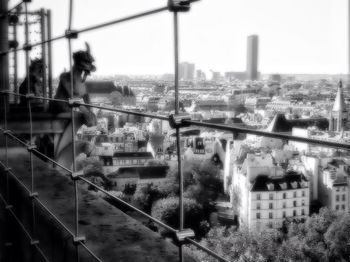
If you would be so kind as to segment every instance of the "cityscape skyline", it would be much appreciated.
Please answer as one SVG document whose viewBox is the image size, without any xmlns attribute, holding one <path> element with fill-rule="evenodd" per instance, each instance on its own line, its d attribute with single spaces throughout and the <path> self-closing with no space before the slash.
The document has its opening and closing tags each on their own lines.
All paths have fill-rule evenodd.
<svg viewBox="0 0 350 262">
<path fill-rule="evenodd" d="M 0 220 L 0 261 L 36 261 L 40 254 L 45 262 L 54 257 L 57 261 L 72 260 L 175 262 L 180 261 L 266 261 L 277 262 L 350 261 L 350 212 L 350 74 L 338 74 L 346 71 L 350 57 L 344 54 L 350 50 L 343 33 L 345 23 L 339 9 L 346 1 L 317 0 L 273 0 L 199 1 L 204 4 L 194 12 L 196 4 L 185 0 L 154 1 L 150 3 L 143 1 L 84 0 L 57 2 L 40 0 L 33 6 L 30 1 L 21 1 L 24 10 L 7 8 L 8 0 L 0 0 L 0 45 L 4 51 L 0 59 L 0 94 L 4 94 L 0 104 L 0 198 L 1 205 Z M 26 45 L 17 47 L 17 37 L 24 34 Z M 19 66 L 26 69 L 25 79 L 16 73 Z M 62 18 L 69 18 L 69 30 L 62 33 L 66 26 Z M 50 10 L 55 11 L 52 28 Z M 40 14 L 33 11 L 41 5 Z M 190 16 L 185 13 L 191 7 Z"/>
<path fill-rule="evenodd" d="M 246 36 L 253 34 L 259 35 L 260 43 L 260 73 L 265 74 L 273 73 L 290 74 L 311 73 L 330 74 L 347 73 L 347 4 L 346 0 L 334 1 L 329 0 L 285 1 L 283 4 L 276 0 L 259 1 L 255 0 L 233 2 L 225 0 L 218 5 L 213 1 L 203 1 L 191 11 L 191 17 L 185 14 L 180 20 L 180 60 L 195 63 L 197 68 L 208 74 L 210 70 L 222 72 L 235 71 L 243 71 L 246 66 Z M 96 60 L 97 70 L 94 75 L 136 74 L 141 75 L 173 73 L 172 19 L 167 12 L 142 20 L 138 22 L 130 22 L 127 27 L 118 25 L 117 34 L 107 39 L 101 37 L 116 29 L 105 29 L 92 33 L 82 34 L 73 44 L 73 50 L 83 49 L 85 41 L 89 42 Z M 95 23 L 107 21 L 130 14 L 163 6 L 166 1 L 160 0 L 145 3 L 141 1 L 118 1 L 104 0 L 104 6 L 95 7 L 92 0 L 77 1 L 73 11 L 80 16 L 73 21 L 73 27 L 78 29 Z M 53 10 L 53 37 L 62 34 L 68 25 L 62 19 L 68 9 L 68 4 L 50 0 L 39 0 L 30 5 L 32 10 L 42 6 Z M 53 48 L 63 52 L 54 52 L 53 63 L 54 76 L 58 76 L 63 70 L 68 68 L 67 45 L 64 40 L 53 44 Z M 90 14 L 103 13 L 104 15 L 94 17 Z M 14 1 L 10 1 L 10 6 L 15 5 Z M 308 18 L 312 12 L 312 19 Z M 22 53 L 19 60 L 23 59 Z"/>
</svg>

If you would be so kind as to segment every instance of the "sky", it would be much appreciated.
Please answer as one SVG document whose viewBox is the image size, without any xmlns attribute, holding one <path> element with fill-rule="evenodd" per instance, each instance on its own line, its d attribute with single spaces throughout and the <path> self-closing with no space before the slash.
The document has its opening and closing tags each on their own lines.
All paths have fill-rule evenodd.
<svg viewBox="0 0 350 262">
<path fill-rule="evenodd" d="M 179 14 L 180 61 L 194 62 L 197 68 L 207 72 L 211 70 L 223 72 L 230 71 L 244 71 L 246 66 L 246 54 L 247 36 L 253 34 L 259 35 L 259 71 L 263 73 L 327 73 L 331 74 L 346 73 L 348 69 L 347 0 L 202 0 L 192 4 L 190 12 Z M 85 40 L 89 43 L 96 61 L 97 71 L 93 74 L 100 75 L 131 74 L 136 75 L 174 73 L 173 26 L 173 17 L 169 11 L 82 34 L 74 41 L 73 50 L 83 49 Z M 78 29 L 160 7 L 165 7 L 167 0 L 74 0 L 73 28 Z M 36 10 L 42 7 L 52 10 L 52 25 L 53 37 L 63 34 L 68 25 L 68 8 L 69 0 L 34 0 L 28 6 L 30 10 Z M 61 40 L 53 43 L 53 69 L 56 77 L 69 65 L 67 40 Z M 19 0 L 10 0 L 9 7 L 15 5 Z M 34 57 L 38 54 L 34 49 L 30 57 Z"/>
</svg>

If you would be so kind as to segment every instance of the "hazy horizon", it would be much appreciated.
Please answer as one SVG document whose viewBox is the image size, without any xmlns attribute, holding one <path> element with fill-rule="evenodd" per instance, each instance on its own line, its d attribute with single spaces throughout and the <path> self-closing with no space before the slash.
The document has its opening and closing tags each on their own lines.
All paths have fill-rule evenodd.
<svg viewBox="0 0 350 262">
<path fill-rule="evenodd" d="M 212 0 L 203 0 L 192 5 L 191 11 L 180 15 L 180 60 L 195 63 L 197 69 L 203 69 L 209 77 L 210 70 L 223 72 L 232 71 L 246 71 L 246 46 L 247 36 L 253 34 L 259 35 L 259 71 L 263 74 L 277 73 L 284 74 L 346 74 L 348 70 L 347 0 L 334 1 L 330 0 L 263 0 L 223 0 L 219 2 Z M 80 35 L 78 39 L 73 41 L 73 50 L 83 49 L 85 40 L 90 43 L 97 67 L 96 76 L 115 75 L 159 75 L 173 72 L 173 34 L 172 15 L 168 12 L 159 14 L 113 26 Z M 77 0 L 74 6 L 73 28 L 78 29 L 133 14 L 164 6 L 167 1 L 163 0 L 144 1 L 138 0 L 101 0 Z M 61 35 L 68 26 L 68 1 L 37 0 L 28 4 L 30 11 L 42 7 L 52 9 L 53 17 L 53 36 Z M 64 68 L 68 69 L 68 55 L 66 39 L 53 43 L 53 62 L 54 76 L 60 75 Z M 23 51 L 20 56 L 21 72 L 23 72 Z M 9 8 L 18 2 L 10 0 Z M 37 56 L 34 49 L 31 57 Z"/>
</svg>

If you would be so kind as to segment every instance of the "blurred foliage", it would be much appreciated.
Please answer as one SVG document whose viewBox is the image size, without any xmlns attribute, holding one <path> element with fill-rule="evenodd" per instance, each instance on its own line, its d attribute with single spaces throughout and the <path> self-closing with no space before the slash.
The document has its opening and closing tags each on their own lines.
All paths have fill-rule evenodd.
<svg viewBox="0 0 350 262">
<path fill-rule="evenodd" d="M 326 261 L 330 262 L 337 261 L 350 261 L 350 214 L 346 213 L 338 213 L 322 207 L 319 214 L 314 214 L 303 221 L 299 220 L 286 221 L 285 226 L 285 230 L 270 229 L 267 231 L 257 232 L 251 231 L 243 227 L 238 230 L 234 228 L 216 227 L 211 229 L 207 235 L 201 242 L 205 247 L 209 248 L 220 255 L 231 261 L 247 262 L 254 261 L 289 262 L 293 261 L 302 262 Z M 206 262 L 212 262 L 216 261 L 214 258 L 192 246 L 188 246 L 186 250 L 201 261 Z"/>
<path fill-rule="evenodd" d="M 197 237 L 201 237 L 205 235 L 209 230 L 209 226 L 208 222 L 204 218 L 204 212 L 203 207 L 199 204 L 194 199 L 184 198 L 183 207 L 184 205 L 184 228 L 191 228 L 195 233 Z M 174 228 L 179 228 L 179 197 L 167 197 L 169 198 L 164 198 L 157 201 L 153 204 L 151 215 L 156 218 L 164 222 Z M 167 235 L 170 233 L 161 227 L 159 227 L 159 230 L 162 235 Z"/>
</svg>

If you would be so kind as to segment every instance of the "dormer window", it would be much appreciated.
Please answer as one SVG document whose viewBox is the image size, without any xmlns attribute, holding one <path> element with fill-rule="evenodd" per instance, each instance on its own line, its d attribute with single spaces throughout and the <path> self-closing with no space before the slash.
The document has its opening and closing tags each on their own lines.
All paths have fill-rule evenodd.
<svg viewBox="0 0 350 262">
<path fill-rule="evenodd" d="M 308 187 L 308 182 L 306 181 L 302 181 L 301 184 L 302 187 L 304 188 Z"/>
<path fill-rule="evenodd" d="M 279 184 L 282 190 L 286 190 L 287 188 L 287 183 L 283 182 L 285 183 L 281 183 Z"/>
<path fill-rule="evenodd" d="M 291 185 L 292 188 L 295 189 L 296 189 L 298 185 L 297 182 L 292 182 Z"/>
<path fill-rule="evenodd" d="M 270 191 L 274 190 L 274 184 L 272 183 L 268 183 L 267 186 L 268 190 Z"/>
</svg>

